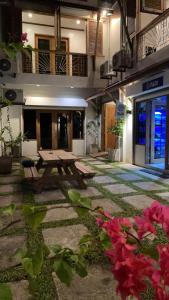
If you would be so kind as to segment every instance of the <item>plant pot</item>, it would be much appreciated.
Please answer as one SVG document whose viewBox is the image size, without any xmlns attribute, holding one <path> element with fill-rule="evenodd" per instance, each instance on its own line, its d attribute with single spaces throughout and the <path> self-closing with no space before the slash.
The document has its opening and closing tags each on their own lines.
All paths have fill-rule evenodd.
<svg viewBox="0 0 169 300">
<path fill-rule="evenodd" d="M 117 153 L 119 149 L 117 148 L 118 149 L 109 148 L 107 149 L 108 155 L 108 160 L 112 162 L 118 161 L 117 160 L 116 158 L 117 154 Z"/>
<path fill-rule="evenodd" d="M 12 157 L 10 156 L 3 156 L 5 157 L 0 157 L 0 174 L 6 174 L 11 173 L 12 169 Z"/>
<path fill-rule="evenodd" d="M 18 158 L 22 155 L 21 154 L 20 146 L 16 145 L 18 146 L 13 146 L 12 150 L 12 154 L 14 158 Z"/>
</svg>

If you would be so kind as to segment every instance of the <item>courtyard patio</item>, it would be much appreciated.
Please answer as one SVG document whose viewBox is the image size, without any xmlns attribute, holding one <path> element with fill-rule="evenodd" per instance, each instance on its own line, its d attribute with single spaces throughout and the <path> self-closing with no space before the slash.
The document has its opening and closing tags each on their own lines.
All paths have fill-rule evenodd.
<svg viewBox="0 0 169 300">
<path fill-rule="evenodd" d="M 29 248 L 33 248 L 37 246 L 39 242 L 44 239 L 46 245 L 50 247 L 58 244 L 73 249 L 77 249 L 79 241 L 83 235 L 89 233 L 95 237 L 98 228 L 93 213 L 88 213 L 81 215 L 78 209 L 66 208 L 70 202 L 67 192 L 69 188 L 73 188 L 66 181 L 61 189 L 52 189 L 43 191 L 41 194 L 35 194 L 29 189 L 25 189 L 22 184 L 23 170 L 19 163 L 14 163 L 12 173 L 8 176 L 0 176 L 0 207 L 5 207 L 12 203 L 16 203 L 17 209 L 13 218 L 14 223 L 12 227 L 7 227 L 5 231 L 1 230 L 0 243 L 0 283 L 6 282 L 10 284 L 13 296 L 13 300 L 28 300 L 32 295 L 32 299 L 37 299 L 52 300 L 56 299 L 65 300 L 107 300 L 118 299 L 115 292 L 116 284 L 104 258 L 99 251 L 95 249 L 90 253 L 89 260 L 89 271 L 88 276 L 82 279 L 77 276 L 75 276 L 71 285 L 69 288 L 59 281 L 52 269 L 50 259 L 46 259 L 42 273 L 39 277 L 35 287 L 31 279 L 27 277 L 22 267 L 19 266 L 20 260 L 15 254 L 17 250 L 25 245 Z M 105 159 L 101 158 L 97 160 L 89 157 L 82 158 L 83 163 L 90 167 L 97 173 L 93 179 L 87 180 L 87 189 L 82 190 L 78 190 L 82 196 L 88 197 L 92 199 L 92 208 L 101 207 L 115 216 L 123 216 L 132 217 L 140 213 L 141 210 L 151 205 L 154 200 L 156 200 L 163 204 L 169 205 L 169 179 L 161 178 L 155 175 L 148 173 L 141 168 L 136 166 L 122 163 L 110 163 Z M 48 208 L 55 207 L 54 209 L 48 211 L 38 232 L 34 235 L 27 227 L 23 221 L 18 223 L 14 221 L 21 217 L 19 206 L 24 203 L 25 204 L 31 203 L 38 206 L 45 204 Z M 9 219 L 4 218 L 1 225 L 1 229 L 9 223 Z M 58 209 L 57 206 L 63 206 Z"/>
</svg>

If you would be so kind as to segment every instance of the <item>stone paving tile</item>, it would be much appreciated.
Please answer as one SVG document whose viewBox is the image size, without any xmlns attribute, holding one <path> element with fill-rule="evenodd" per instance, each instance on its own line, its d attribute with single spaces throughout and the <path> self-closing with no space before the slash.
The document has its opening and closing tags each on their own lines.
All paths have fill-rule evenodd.
<svg viewBox="0 0 169 300">
<path fill-rule="evenodd" d="M 159 193 L 155 194 L 157 195 L 163 199 L 167 201 L 169 201 L 169 192 L 165 192 L 163 193 Z"/>
<path fill-rule="evenodd" d="M 21 190 L 21 186 L 17 184 L 13 185 L 15 184 L 11 185 L 0 185 L 0 193 L 11 193 L 16 192 Z"/>
<path fill-rule="evenodd" d="M 116 295 L 116 284 L 110 271 L 110 270 L 101 266 L 95 266 L 95 265 L 89 267 L 89 271 L 87 276 L 85 278 L 81 278 L 77 275 L 75 275 L 70 287 L 66 287 L 63 283 L 62 284 L 54 272 L 53 277 L 56 288 L 59 298 L 59 300 L 116 300 L 114 299 L 119 300 L 121 299 Z"/>
<path fill-rule="evenodd" d="M 29 287 L 29 282 L 26 280 L 21 280 L 23 281 L 14 282 L 10 282 L 9 284 L 12 294 L 12 300 L 28 300 L 30 299 L 30 295 L 28 287 Z"/>
<path fill-rule="evenodd" d="M 137 170 L 139 171 L 134 172 L 137 174 L 148 178 L 149 179 L 154 180 L 157 181 L 155 180 L 160 180 L 160 177 L 155 175 L 151 174 L 141 171 Z"/>
<path fill-rule="evenodd" d="M 134 185 L 144 190 L 148 191 L 161 190 L 165 190 L 166 188 L 161 185 L 151 181 L 147 181 L 149 182 L 133 182 L 133 186 Z"/>
<path fill-rule="evenodd" d="M 137 191 L 124 184 L 115 184 L 111 185 L 104 186 L 104 188 L 105 188 L 109 191 L 114 194 L 125 194 L 134 192 L 138 192 Z"/>
<path fill-rule="evenodd" d="M 16 210 L 13 215 L 12 218 L 10 216 L 2 215 L 1 218 L 0 226 L 0 230 L 6 226 L 10 223 L 12 222 L 10 221 L 16 221 L 20 219 L 21 221 L 16 223 L 11 226 L 10 225 L 10 229 L 16 228 L 20 228 L 24 227 L 24 223 L 23 218 L 21 214 L 20 210 Z"/>
<path fill-rule="evenodd" d="M 81 189 L 74 189 L 77 191 L 81 194 L 82 197 L 90 197 L 101 196 L 102 194 L 94 187 L 86 187 L 88 188 L 83 190 Z"/>
<path fill-rule="evenodd" d="M 108 183 L 115 183 L 116 181 L 116 180 L 108 176 L 96 176 L 95 178 L 94 176 L 94 181 L 97 183 L 103 184 Z"/>
<path fill-rule="evenodd" d="M 94 161 L 90 161 L 90 164 L 95 165 L 103 165 L 103 162 L 101 161 L 96 161 L 98 160 Z"/>
<path fill-rule="evenodd" d="M 23 179 L 19 176 L 6 176 L 1 178 L 0 179 L 0 184 L 4 184 L 15 183 L 20 183 L 22 180 Z"/>
<path fill-rule="evenodd" d="M 111 200 L 110 199 L 102 198 L 103 199 L 98 199 L 92 200 L 92 209 L 95 209 L 97 207 L 103 207 L 103 209 L 111 213 L 115 213 L 120 212 L 123 210 L 120 207 Z M 92 213 L 93 215 L 93 212 Z"/>
<path fill-rule="evenodd" d="M 43 222 L 57 221 L 60 220 L 71 219 L 79 217 L 73 208 L 66 208 L 70 204 L 59 204 L 59 206 L 61 206 L 66 207 L 64 208 L 57 208 L 51 209 L 53 206 L 53 205 L 49 205 L 46 207 L 50 210 L 48 210 L 44 220 Z M 57 205 L 54 205 L 55 206 L 53 207 L 57 207 Z"/>
<path fill-rule="evenodd" d="M 152 206 L 150 205 L 154 202 L 154 198 L 153 200 L 152 198 L 145 195 L 136 195 L 134 196 L 130 196 L 122 198 L 123 201 L 128 203 L 129 204 L 133 206 L 137 209 L 143 209 L 147 207 Z"/>
<path fill-rule="evenodd" d="M 12 194 L 8 195 L 0 196 L 0 207 L 4 207 L 9 205 L 13 203 L 17 205 L 17 204 L 21 204 L 22 200 L 22 195 L 20 194 Z"/>
<path fill-rule="evenodd" d="M 61 190 L 52 190 L 50 191 L 45 191 L 40 194 L 36 194 L 34 195 L 34 199 L 36 203 L 42 203 L 40 202 L 44 203 L 50 201 L 55 201 L 65 199 L 65 197 L 63 193 L 62 194 Z"/>
<path fill-rule="evenodd" d="M 88 233 L 88 232 L 87 228 L 83 225 L 79 225 L 65 226 L 53 228 L 44 229 L 43 231 L 43 235 L 45 242 L 48 246 L 53 246 L 57 244 L 58 244 L 64 247 L 68 247 L 74 250 L 78 248 L 78 244 L 82 236 Z"/>
<path fill-rule="evenodd" d="M 102 165 L 97 165 L 97 168 L 105 170 L 103 169 L 113 169 L 113 167 L 111 165 L 107 164 L 100 164 Z"/>
<path fill-rule="evenodd" d="M 124 163 L 119 163 L 117 166 L 117 167 L 124 168 L 128 170 L 139 170 L 143 168 L 135 165 Z"/>
<path fill-rule="evenodd" d="M 105 171 L 112 174 L 112 175 L 121 174 L 127 174 L 129 173 L 119 168 L 111 168 L 113 169 L 109 169 Z"/>
<path fill-rule="evenodd" d="M 143 178 L 141 178 L 141 177 L 131 173 L 126 173 L 128 174 L 123 174 L 117 175 L 118 178 L 126 181 L 134 181 L 143 180 Z"/>
<path fill-rule="evenodd" d="M 3 236 L 5 237 L 0 237 L 0 270 L 3 270 L 10 267 L 14 266 L 16 264 L 20 263 L 20 258 L 15 256 L 17 249 L 22 248 L 24 247 L 25 243 L 25 237 L 23 236 Z"/>
</svg>

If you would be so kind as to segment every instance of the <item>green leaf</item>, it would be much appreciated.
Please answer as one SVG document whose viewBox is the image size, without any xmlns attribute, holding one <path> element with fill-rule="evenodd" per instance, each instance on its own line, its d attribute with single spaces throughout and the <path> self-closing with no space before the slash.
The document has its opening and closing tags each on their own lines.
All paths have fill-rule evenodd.
<svg viewBox="0 0 169 300">
<path fill-rule="evenodd" d="M 92 207 L 92 203 L 90 198 L 84 197 L 82 198 L 80 198 L 79 201 L 80 205 L 88 209 L 90 209 Z"/>
<path fill-rule="evenodd" d="M 73 278 L 73 269 L 65 260 L 61 258 L 62 259 L 59 259 L 55 261 L 53 266 L 56 273 L 61 282 L 65 283 L 68 286 L 70 286 L 71 282 Z"/>
<path fill-rule="evenodd" d="M 16 205 L 14 204 L 12 204 L 4 208 L 3 209 L 3 213 L 4 215 L 13 216 L 14 213 L 16 209 Z"/>
<path fill-rule="evenodd" d="M 68 192 L 68 195 L 71 201 L 74 203 L 78 204 L 79 202 L 80 197 L 81 197 L 79 192 L 76 191 L 72 189 L 71 188 Z"/>
<path fill-rule="evenodd" d="M 22 262 L 23 267 L 27 273 L 28 274 L 29 274 L 31 278 L 35 278 L 33 264 L 32 259 L 27 257 L 28 258 L 24 258 L 23 257 Z"/>
<path fill-rule="evenodd" d="M 85 208 L 90 209 L 92 205 L 91 203 L 91 199 L 86 197 L 81 197 L 80 193 L 76 191 L 71 189 L 71 190 L 68 191 L 68 194 L 71 201 L 75 204 L 81 206 Z"/>
<path fill-rule="evenodd" d="M 12 300 L 12 293 L 8 284 L 4 283 L 0 283 L 0 299 L 3 300 Z"/>
<path fill-rule="evenodd" d="M 77 264 L 75 269 L 78 275 L 83 278 L 87 276 L 88 274 L 86 265 L 84 261 L 85 260 L 79 259 L 78 263 Z"/>
<path fill-rule="evenodd" d="M 40 247 L 39 247 L 33 256 L 32 260 L 33 266 L 33 272 L 35 277 L 40 274 L 42 269 L 44 259 L 43 261 L 43 249 Z"/>
<path fill-rule="evenodd" d="M 33 231 L 34 231 L 39 227 L 46 215 L 47 209 L 47 207 L 45 206 L 36 206 L 24 205 L 23 210 L 23 215 L 25 216 L 26 222 L 27 222 L 29 226 L 31 226 Z"/>
<path fill-rule="evenodd" d="M 159 259 L 159 254 L 157 250 L 156 246 L 152 245 L 149 245 L 141 247 L 141 252 L 146 255 L 147 255 L 152 258 L 158 261 Z"/>
<path fill-rule="evenodd" d="M 111 247 L 111 242 L 107 234 L 105 233 L 107 232 L 101 231 L 101 233 L 99 235 L 100 240 L 102 245 L 104 249 L 110 249 Z"/>
</svg>

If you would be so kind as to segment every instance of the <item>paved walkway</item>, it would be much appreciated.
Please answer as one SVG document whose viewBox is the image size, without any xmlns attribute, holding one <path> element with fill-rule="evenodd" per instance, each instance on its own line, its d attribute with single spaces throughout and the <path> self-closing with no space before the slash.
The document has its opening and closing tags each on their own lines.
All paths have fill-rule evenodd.
<svg viewBox="0 0 169 300">
<path fill-rule="evenodd" d="M 0 235 L 0 282 L 9 282 L 11 286 L 14 300 L 28 300 L 31 294 L 33 299 L 46 300 L 109 300 L 118 299 L 115 293 L 115 283 L 107 266 L 103 267 L 103 258 L 94 250 L 89 259 L 91 264 L 89 268 L 89 273 L 87 277 L 83 279 L 75 276 L 70 288 L 65 287 L 58 279 L 52 270 L 49 260 L 47 260 L 42 274 L 39 279 L 36 287 L 32 285 L 25 275 L 23 270 L 15 265 L 19 263 L 19 259 L 14 255 L 17 249 L 26 245 L 36 246 L 40 240 L 44 239 L 48 246 L 59 244 L 73 249 L 77 249 L 80 238 L 89 231 L 94 237 L 97 230 L 93 214 L 88 214 L 81 216 L 78 211 L 71 208 L 65 208 L 68 205 L 67 190 L 71 185 L 65 184 L 64 190 L 48 190 L 38 195 L 22 189 L 22 171 L 19 164 L 15 162 L 11 176 L 0 176 L 0 208 L 15 202 L 18 207 L 22 203 L 34 203 L 37 205 L 45 204 L 49 207 L 63 204 L 63 208 L 50 210 L 47 213 L 41 228 L 36 236 L 32 235 L 25 226 L 24 220 Z M 85 190 L 79 190 L 80 194 L 91 198 L 93 208 L 100 206 L 109 211 L 115 216 L 122 215 L 132 217 L 148 206 L 155 200 L 167 205 L 169 204 L 169 179 L 162 179 L 158 177 L 141 171 L 141 168 L 127 164 L 117 163 L 111 163 L 102 159 L 83 158 L 85 165 L 90 165 L 97 173 L 96 177 L 92 180 L 88 180 L 88 188 Z M 20 212 L 18 208 L 13 219 L 20 217 Z M 9 219 L 4 218 L 0 227 L 9 222 Z"/>
</svg>

